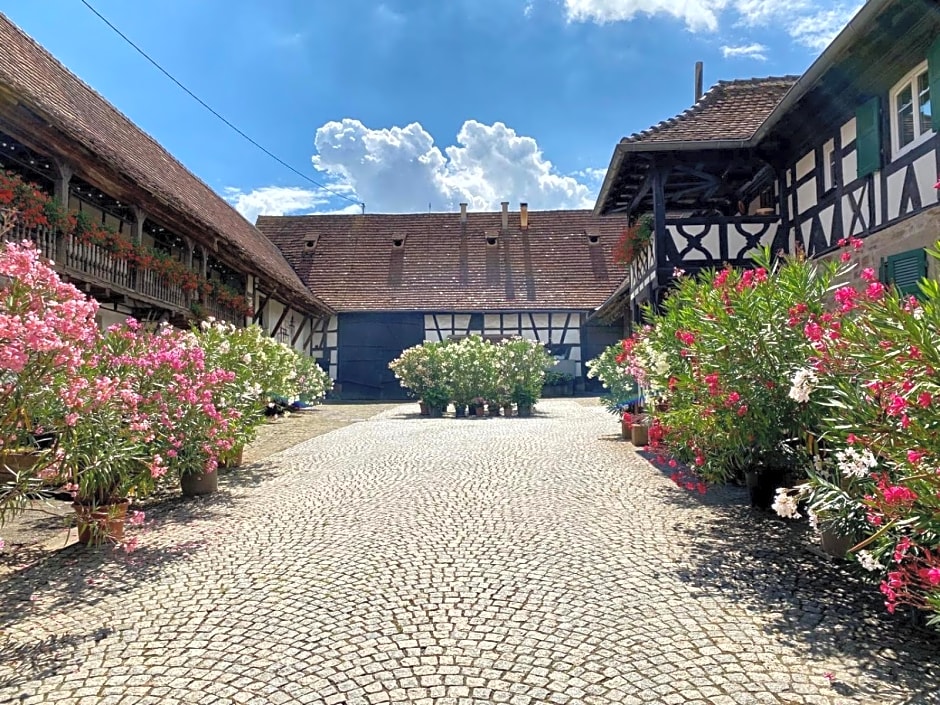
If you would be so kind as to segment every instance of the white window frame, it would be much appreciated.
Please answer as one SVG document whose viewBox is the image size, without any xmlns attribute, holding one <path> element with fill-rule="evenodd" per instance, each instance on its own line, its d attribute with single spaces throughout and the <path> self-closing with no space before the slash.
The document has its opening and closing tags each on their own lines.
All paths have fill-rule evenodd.
<svg viewBox="0 0 940 705">
<path fill-rule="evenodd" d="M 919 97 L 916 84 L 916 80 L 919 75 L 928 71 L 928 63 L 924 61 L 912 70 L 892 87 L 890 94 L 891 142 L 893 158 L 898 158 L 930 138 L 934 133 L 933 129 L 920 133 L 920 110 Z M 913 109 L 915 137 L 913 141 L 901 148 L 898 143 L 900 128 L 898 121 L 898 95 L 910 84 L 912 91 Z M 931 111 L 935 110 L 937 97 L 931 95 Z"/>
<path fill-rule="evenodd" d="M 835 144 L 834 139 L 830 139 L 823 147 L 822 161 L 823 173 L 823 192 L 828 193 L 836 187 L 835 177 L 836 175 L 833 160 L 835 149 Z"/>
</svg>

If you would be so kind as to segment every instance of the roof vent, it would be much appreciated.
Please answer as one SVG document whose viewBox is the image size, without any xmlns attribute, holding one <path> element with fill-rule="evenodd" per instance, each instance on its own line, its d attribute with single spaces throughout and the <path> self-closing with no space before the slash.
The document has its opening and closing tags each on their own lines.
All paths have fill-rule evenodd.
<svg viewBox="0 0 940 705">
<path fill-rule="evenodd" d="M 405 242 L 406 236 L 404 235 L 397 235 L 392 238 L 392 244 L 394 248 L 399 248 L 403 247 Z"/>
<path fill-rule="evenodd" d="M 699 102 L 703 96 L 703 62 L 699 61 L 695 63 L 695 103 Z"/>
<path fill-rule="evenodd" d="M 486 231 L 484 234 L 487 245 L 492 247 L 497 245 L 499 236 L 499 232 L 495 231 Z"/>
<path fill-rule="evenodd" d="M 305 238 L 304 244 L 305 250 L 313 250 L 317 247 L 319 237 L 315 235 Z"/>
<path fill-rule="evenodd" d="M 600 243 L 600 235 L 597 231 L 593 230 L 589 230 L 585 232 L 589 245 L 596 245 Z"/>
</svg>

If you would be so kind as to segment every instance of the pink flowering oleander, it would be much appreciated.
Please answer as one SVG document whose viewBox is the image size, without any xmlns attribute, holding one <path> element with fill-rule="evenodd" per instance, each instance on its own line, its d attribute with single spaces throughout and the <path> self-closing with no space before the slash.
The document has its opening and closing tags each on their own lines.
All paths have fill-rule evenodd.
<svg viewBox="0 0 940 705">
<path fill-rule="evenodd" d="M 5 277 L 0 292 L 0 368 L 13 376 L 0 388 L 0 447 L 26 442 L 23 433 L 27 421 L 42 418 L 54 429 L 63 418 L 67 406 L 83 393 L 82 385 L 74 371 L 80 367 L 99 336 L 95 321 L 98 305 L 70 284 L 62 282 L 52 268 L 43 261 L 35 247 L 29 243 L 4 243 L 0 249 L 0 277 Z"/>
</svg>

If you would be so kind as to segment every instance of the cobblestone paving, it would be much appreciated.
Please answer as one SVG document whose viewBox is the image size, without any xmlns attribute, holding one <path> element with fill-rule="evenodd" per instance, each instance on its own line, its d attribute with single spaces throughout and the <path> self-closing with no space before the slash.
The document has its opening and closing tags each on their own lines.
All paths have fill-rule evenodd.
<svg viewBox="0 0 940 705">
<path fill-rule="evenodd" d="M 874 594 L 834 564 L 808 550 L 799 529 L 768 516 L 752 517 L 736 489 L 701 497 L 686 494 L 612 435 L 618 426 L 603 410 L 567 400 L 544 402 L 536 419 L 419 419 L 405 406 L 301 444 L 239 474 L 222 477 L 222 491 L 210 499 L 171 502 L 157 512 L 138 552 L 128 555 L 70 547 L 0 584 L 0 703 L 283 703 L 461 705 L 491 703 L 568 705 L 622 703 L 940 703 L 940 639 L 884 615 Z"/>
</svg>

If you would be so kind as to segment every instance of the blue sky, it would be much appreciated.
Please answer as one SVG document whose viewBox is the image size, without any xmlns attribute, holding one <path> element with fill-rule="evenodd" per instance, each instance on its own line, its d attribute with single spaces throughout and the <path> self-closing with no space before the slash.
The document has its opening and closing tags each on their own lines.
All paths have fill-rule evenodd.
<svg viewBox="0 0 940 705">
<path fill-rule="evenodd" d="M 861 4 L 861 0 L 264 0 L 162 0 L 158 2 L 88 1 L 207 103 L 298 170 L 378 212 L 448 210 L 465 200 L 475 209 L 497 208 L 500 201 L 528 201 L 532 208 L 590 207 L 617 140 L 688 108 L 693 99 L 693 62 L 704 60 L 706 87 L 720 79 L 801 73 Z M 359 209 L 348 201 L 329 196 L 269 158 L 224 126 L 150 65 L 77 0 L 0 0 L 0 10 L 250 218 L 262 214 Z"/>
</svg>

